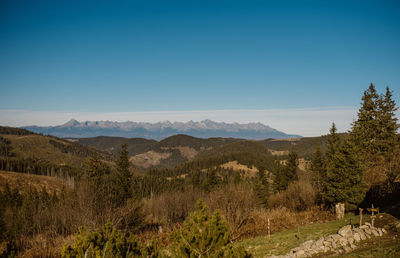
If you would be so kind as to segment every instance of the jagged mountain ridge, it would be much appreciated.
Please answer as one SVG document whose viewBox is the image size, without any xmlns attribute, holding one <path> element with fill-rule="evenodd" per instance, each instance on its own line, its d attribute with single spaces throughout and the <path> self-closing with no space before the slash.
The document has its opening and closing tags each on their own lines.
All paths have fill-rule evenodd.
<svg viewBox="0 0 400 258">
<path fill-rule="evenodd" d="M 185 134 L 190 136 L 203 138 L 216 137 L 229 137 L 249 139 L 286 138 L 299 137 L 299 135 L 290 135 L 270 127 L 261 123 L 246 123 L 248 124 L 233 123 L 217 122 L 209 120 L 205 120 L 198 122 L 193 121 L 185 122 L 174 122 L 166 121 L 154 123 L 140 122 L 134 122 L 130 121 L 124 122 L 100 121 L 90 121 L 80 122 L 74 119 L 72 119 L 63 125 L 46 127 L 32 126 L 22 127 L 37 133 L 49 134 L 54 136 L 67 138 L 72 137 L 80 138 L 83 137 L 109 136 L 130 137 L 128 138 L 138 137 L 142 138 L 160 140 L 173 135 L 180 134 Z"/>
</svg>

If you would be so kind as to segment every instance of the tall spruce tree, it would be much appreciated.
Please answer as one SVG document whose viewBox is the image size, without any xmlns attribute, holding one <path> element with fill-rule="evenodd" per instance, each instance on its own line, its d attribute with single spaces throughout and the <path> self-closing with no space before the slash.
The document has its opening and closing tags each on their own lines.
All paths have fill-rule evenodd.
<svg viewBox="0 0 400 258">
<path fill-rule="evenodd" d="M 380 97 L 379 102 L 379 124 L 380 128 L 379 129 L 380 135 L 378 135 L 379 153 L 386 157 L 390 156 L 398 145 L 399 143 L 399 137 L 397 133 L 399 127 L 395 113 L 398 109 L 395 102 L 392 98 L 392 93 L 387 86 L 385 94 Z"/>
<path fill-rule="evenodd" d="M 289 153 L 285 164 L 282 164 L 280 160 L 276 159 L 275 161 L 274 168 L 274 187 L 276 192 L 286 190 L 288 187 L 289 183 L 298 180 L 298 173 L 297 175 L 299 161 L 298 163 L 298 156 L 293 147 Z"/>
<path fill-rule="evenodd" d="M 357 152 L 361 157 L 364 167 L 365 179 L 366 183 L 370 186 L 378 185 L 384 182 L 387 178 L 389 169 L 385 168 L 390 161 L 394 156 L 394 152 L 399 146 L 399 140 L 397 132 L 398 128 L 397 119 L 395 115 L 397 108 L 395 103 L 392 97 L 392 93 L 387 86 L 385 94 L 378 95 L 372 83 L 367 91 L 365 91 L 362 100 L 361 106 L 358 113 L 358 119 L 353 123 L 350 135 L 357 148 Z"/>
<path fill-rule="evenodd" d="M 269 189 L 269 185 L 267 177 L 264 171 L 263 170 L 259 170 L 256 175 L 253 182 L 253 190 L 257 200 L 258 204 L 266 208 L 267 208 L 268 204 Z"/>
<path fill-rule="evenodd" d="M 353 141 L 345 139 L 344 143 L 340 146 L 339 150 L 330 157 L 331 159 L 327 166 L 327 171 L 325 185 L 322 195 L 323 199 L 328 206 L 332 206 L 339 202 L 344 202 L 349 210 L 353 210 L 360 204 L 364 197 L 366 192 L 366 188 L 363 182 L 363 172 L 360 158 L 356 151 L 356 148 Z"/>
<path fill-rule="evenodd" d="M 379 152 L 378 140 L 378 136 L 381 132 L 379 117 L 382 116 L 379 107 L 380 98 L 376 90 L 374 85 L 371 83 L 368 89 L 364 93 L 362 100 L 361 107 L 358 112 L 358 118 L 352 125 L 352 139 L 358 148 L 360 152 L 370 160 Z"/>
<path fill-rule="evenodd" d="M 274 162 L 274 183 L 273 181 L 274 187 L 274 191 L 277 192 L 285 190 L 287 186 L 285 182 L 286 182 L 285 177 L 285 166 L 280 162 L 282 161 L 276 158 Z"/>
<path fill-rule="evenodd" d="M 120 149 L 119 154 L 115 162 L 117 169 L 114 181 L 113 188 L 113 201 L 115 205 L 120 206 L 124 204 L 131 196 L 131 177 L 129 157 L 129 152 L 126 144 L 122 144 Z"/>
<path fill-rule="evenodd" d="M 298 155 L 295 151 L 293 147 L 289 153 L 288 158 L 286 165 L 286 169 L 287 184 L 291 183 L 290 182 L 298 180 L 298 172 L 297 174 L 299 162 L 298 159 Z"/>
<path fill-rule="evenodd" d="M 325 156 L 326 163 L 328 164 L 332 161 L 333 157 L 338 151 L 341 144 L 341 141 L 339 136 L 337 133 L 337 129 L 335 124 L 333 121 L 331 128 L 330 127 L 330 132 L 327 137 L 327 148 Z"/>
<path fill-rule="evenodd" d="M 326 170 L 325 159 L 321 150 L 320 146 L 317 146 L 317 147 L 314 153 L 313 158 L 311 162 L 311 171 L 313 178 L 313 184 L 320 196 L 324 188 L 325 183 L 326 179 Z M 320 201 L 321 201 L 321 196 L 319 197 Z"/>
</svg>

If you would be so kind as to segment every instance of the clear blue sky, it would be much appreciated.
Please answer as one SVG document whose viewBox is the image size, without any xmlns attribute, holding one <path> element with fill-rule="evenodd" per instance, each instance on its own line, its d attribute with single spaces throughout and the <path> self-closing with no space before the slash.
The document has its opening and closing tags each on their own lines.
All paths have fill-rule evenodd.
<svg viewBox="0 0 400 258">
<path fill-rule="evenodd" d="M 400 85 L 400 1 L 209 1 L 70 1 L 29 1 L 1 0 L 0 8 L 0 109 L 14 109 L 44 111 L 96 112 L 134 112 L 139 111 L 298 108 L 338 106 L 358 107 L 362 93 L 372 81 L 381 93 L 387 84 L 395 93 L 395 99 L 399 105 Z"/>
</svg>

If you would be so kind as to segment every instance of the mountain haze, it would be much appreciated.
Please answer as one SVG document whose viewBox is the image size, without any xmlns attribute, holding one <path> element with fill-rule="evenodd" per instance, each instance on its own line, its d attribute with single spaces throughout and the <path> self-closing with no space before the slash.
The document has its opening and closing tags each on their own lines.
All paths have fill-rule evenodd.
<svg viewBox="0 0 400 258">
<path fill-rule="evenodd" d="M 131 138 L 136 137 L 151 139 L 160 140 L 173 135 L 180 134 L 185 134 L 190 136 L 203 138 L 218 137 L 228 137 L 250 139 L 286 138 L 299 137 L 298 135 L 290 135 L 270 127 L 261 123 L 250 123 L 246 124 L 232 123 L 216 122 L 209 120 L 205 120 L 198 122 L 191 121 L 187 122 L 174 122 L 166 121 L 154 123 L 136 122 L 129 121 L 125 122 L 99 121 L 89 121 L 81 122 L 73 119 L 62 125 L 46 127 L 32 126 L 23 127 L 37 133 L 47 134 L 59 137 L 70 138 L 92 137 L 103 136 L 110 136 L 127 137 Z"/>
</svg>

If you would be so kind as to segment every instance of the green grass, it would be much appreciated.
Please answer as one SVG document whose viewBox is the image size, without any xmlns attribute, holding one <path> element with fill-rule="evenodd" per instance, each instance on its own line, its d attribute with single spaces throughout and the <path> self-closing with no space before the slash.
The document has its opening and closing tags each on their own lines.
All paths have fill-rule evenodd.
<svg viewBox="0 0 400 258">
<path fill-rule="evenodd" d="M 368 241 L 354 251 L 348 254 L 342 255 L 341 257 L 349 258 L 364 257 L 366 258 L 371 257 L 397 258 L 400 257 L 400 241 L 399 237 L 387 236 L 377 238 L 372 241 Z"/>
<path fill-rule="evenodd" d="M 300 234 L 298 236 L 298 229 L 288 230 L 272 234 L 269 240 L 267 235 L 247 240 L 236 244 L 245 248 L 256 257 L 264 257 L 272 255 L 282 255 L 288 253 L 293 248 L 308 240 L 316 240 L 323 236 L 334 234 L 343 226 L 350 224 L 350 219 L 355 224 L 359 222 L 359 217 L 351 214 L 346 214 L 345 219 L 331 221 L 324 223 L 316 223 L 301 227 L 299 229 Z M 364 215 L 364 221 L 369 217 Z M 273 230 L 273 225 L 270 226 Z"/>
</svg>

